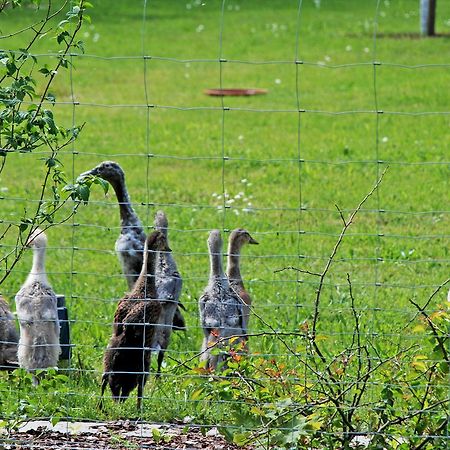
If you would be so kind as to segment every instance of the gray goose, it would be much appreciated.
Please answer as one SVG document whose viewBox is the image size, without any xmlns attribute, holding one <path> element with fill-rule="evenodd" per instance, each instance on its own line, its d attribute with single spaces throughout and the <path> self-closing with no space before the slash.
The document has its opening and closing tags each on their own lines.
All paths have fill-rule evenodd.
<svg viewBox="0 0 450 450">
<path fill-rule="evenodd" d="M 25 282 L 15 296 L 16 310 L 20 328 L 20 337 L 18 347 L 18 358 L 19 366 L 31 371 L 53 367 L 57 367 L 60 351 L 59 336 L 60 332 L 57 308 L 57 298 L 47 278 L 45 267 L 45 256 L 47 244 L 47 238 L 44 232 L 37 228 L 30 236 L 26 245 L 33 249 L 33 261 L 31 270 Z"/>
<path fill-rule="evenodd" d="M 182 279 L 178 270 L 175 260 L 170 252 L 159 252 L 158 254 L 155 274 L 158 299 L 166 304 L 163 312 L 162 327 L 157 338 L 157 344 L 160 349 L 158 354 L 157 367 L 157 377 L 160 373 L 165 351 L 168 347 L 174 321 L 174 316 L 178 308 L 182 287 Z M 163 211 L 158 211 L 155 216 L 154 224 L 156 229 L 163 233 L 168 243 L 168 219 Z"/>
<path fill-rule="evenodd" d="M 254 239 L 252 237 L 247 230 L 239 228 L 232 231 L 229 237 L 227 260 L 227 267 L 226 271 L 229 281 L 231 287 L 241 299 L 243 303 L 243 314 L 244 326 L 247 330 L 249 321 L 251 304 L 251 298 L 248 292 L 246 291 L 240 270 L 240 255 L 241 249 L 244 245 L 249 244 L 257 245 L 259 243 Z"/>
<path fill-rule="evenodd" d="M 141 222 L 131 204 L 131 200 L 126 185 L 124 171 L 118 163 L 113 161 L 104 161 L 94 168 L 79 175 L 79 179 L 91 175 L 97 176 L 109 182 L 113 189 L 116 195 L 120 210 L 120 216 L 121 232 L 115 244 L 115 249 L 125 277 L 127 281 L 129 290 L 132 290 L 134 284 L 138 278 L 142 267 L 143 259 L 143 252 L 146 235 Z M 173 324 L 175 329 L 185 329 L 185 319 L 177 306 L 174 316 Z"/>
<path fill-rule="evenodd" d="M 201 361 L 205 361 L 205 368 L 212 370 L 216 369 L 219 363 L 225 362 L 228 356 L 227 352 L 222 352 L 218 355 L 214 355 L 210 352 L 210 348 L 217 345 L 221 348 L 234 343 L 244 345 L 246 330 L 243 319 L 243 311 L 242 302 L 236 294 L 231 289 L 227 278 L 223 271 L 222 260 L 222 240 L 219 230 L 212 230 L 209 235 L 207 243 L 208 243 L 210 262 L 210 274 L 208 284 L 204 290 L 199 300 L 200 321 L 204 333 L 204 337 L 202 347 Z M 231 343 L 227 338 L 231 336 L 242 336 L 237 338 Z"/>
<path fill-rule="evenodd" d="M 12 314 L 9 306 L 5 299 L 0 294 L 0 369 L 5 368 L 17 367 L 17 345 L 19 338 L 15 325 L 15 320 Z"/>
<path fill-rule="evenodd" d="M 104 356 L 104 372 L 102 378 L 101 398 L 108 383 L 115 401 L 125 401 L 133 389 L 137 387 L 137 405 L 140 409 L 143 392 L 143 388 L 147 380 L 150 366 L 151 352 L 157 344 L 156 340 L 162 320 L 165 305 L 157 299 L 157 294 L 155 280 L 155 271 L 157 252 L 170 252 L 165 235 L 159 231 L 155 231 L 147 237 L 144 247 L 144 255 L 142 268 L 139 277 L 130 293 L 120 300 L 115 313 L 114 320 L 113 332 Z"/>
</svg>

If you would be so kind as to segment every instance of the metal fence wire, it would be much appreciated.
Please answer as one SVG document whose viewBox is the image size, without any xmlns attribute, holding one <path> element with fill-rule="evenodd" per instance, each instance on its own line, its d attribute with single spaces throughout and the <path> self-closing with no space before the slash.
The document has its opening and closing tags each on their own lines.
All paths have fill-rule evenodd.
<svg viewBox="0 0 450 450">
<path fill-rule="evenodd" d="M 53 448 L 43 427 L 58 429 L 60 445 L 66 448 L 103 448 L 101 427 L 109 428 L 107 448 L 200 448 L 198 442 L 211 448 L 348 448 L 445 449 L 449 444 L 448 180 L 449 118 L 447 85 L 450 66 L 447 54 L 430 60 L 423 41 L 384 26 L 386 16 L 418 18 L 417 2 L 370 1 L 371 17 L 362 16 L 368 5 L 335 1 L 246 2 L 234 0 L 165 2 L 143 0 L 118 9 L 133 26 L 96 54 L 104 20 L 122 32 L 118 18 L 95 19 L 85 29 L 86 53 L 70 53 L 70 65 L 59 81 L 55 108 L 72 126 L 86 122 L 80 138 L 61 150 L 58 156 L 73 183 L 80 174 L 109 159 L 118 162 L 125 172 L 129 198 L 112 181 L 106 196 L 93 184 L 88 204 L 79 206 L 76 214 L 47 228 L 47 278 L 58 295 L 63 349 L 58 367 L 35 378 L 25 370 L 1 362 L 0 382 L 1 448 Z M 187 329 L 172 331 L 160 374 L 156 374 L 159 349 L 150 335 L 162 318 L 150 308 L 151 287 L 145 285 L 141 313 L 114 321 L 116 306 L 128 290 L 114 247 L 117 236 L 136 230 L 125 221 L 130 208 L 139 216 L 144 233 L 152 235 L 156 210 L 163 210 L 168 217 L 168 244 L 183 281 L 180 310 Z M 259 245 L 244 247 L 239 257 L 246 293 L 233 289 L 239 312 L 251 296 L 249 324 L 222 335 L 225 323 L 232 323 L 232 311 L 221 306 L 222 296 L 212 302 L 222 322 L 205 330 L 198 303 L 211 278 L 207 240 L 211 230 L 219 229 L 224 243 L 222 259 L 225 269 L 228 240 L 235 228 L 244 228 Z M 27 154 L 12 154 L 0 181 L 1 275 L 9 271 L 8 258 L 20 244 L 4 236 L 41 202 L 32 172 L 50 152 L 39 149 Z M 121 349 L 115 377 L 136 375 L 135 387 L 143 387 L 143 398 L 136 408 L 136 388 L 125 402 L 114 402 L 108 385 L 101 400 L 102 377 L 107 350 Z M 26 252 L 1 286 L 2 295 L 14 310 L 14 297 L 30 271 L 32 252 Z M 179 22 L 178 36 L 166 36 L 184 43 L 178 55 L 158 46 L 164 21 Z M 241 87 L 266 89 L 260 96 L 205 96 L 205 88 L 224 89 Z M 353 43 L 340 50 L 345 57 L 333 59 L 334 44 L 318 36 L 330 27 Z M 354 10 L 355 34 L 331 14 L 335 10 Z M 235 20 L 247 27 L 246 43 L 233 37 Z M 251 50 L 259 35 L 270 36 L 265 53 Z M 424 103 L 421 92 L 407 90 L 410 85 L 434 92 L 432 103 Z M 398 40 L 398 58 L 393 60 L 384 43 Z M 132 36 L 132 51 L 116 54 L 116 48 Z M 134 336 L 124 343 L 110 337 L 131 330 Z M 216 368 L 205 365 L 203 354 L 222 361 Z M 36 53 L 38 59 L 53 61 L 57 53 Z M 418 82 L 432 74 L 439 86 Z M 205 34 L 210 37 L 202 45 L 192 39 Z M 198 434 L 182 442 L 180 436 L 198 430 Z M 23 187 L 13 187 L 12 178 L 23 179 Z M 77 428 L 85 431 L 82 441 L 76 439 Z M 136 289 L 128 300 L 135 307 Z M 95 81 L 86 87 L 86 73 Z M 355 36 L 362 50 L 357 55 Z M 0 344 L 10 342 L 0 334 Z"/>
</svg>

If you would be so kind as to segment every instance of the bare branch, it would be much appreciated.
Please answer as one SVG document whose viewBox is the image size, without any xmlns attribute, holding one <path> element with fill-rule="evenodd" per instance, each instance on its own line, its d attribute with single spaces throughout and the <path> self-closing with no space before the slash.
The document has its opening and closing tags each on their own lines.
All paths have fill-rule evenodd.
<svg viewBox="0 0 450 450">
<path fill-rule="evenodd" d="M 352 212 L 347 221 L 343 220 L 345 224 L 342 230 L 330 256 L 320 277 L 319 286 L 316 293 L 312 330 L 312 334 L 311 338 L 313 342 L 315 342 L 318 318 L 319 318 L 319 310 L 321 293 L 323 288 L 324 281 L 333 261 L 342 242 L 345 234 L 352 223 L 355 217 L 364 204 L 380 185 L 387 170 L 386 168 L 370 191 L 361 201 L 353 212 Z"/>
<path fill-rule="evenodd" d="M 380 433 L 390 426 L 403 423 L 408 420 L 429 411 L 435 410 L 434 409 L 439 406 L 444 405 L 450 402 L 450 399 L 447 398 L 436 402 L 423 409 L 417 410 L 406 415 L 386 422 L 377 430 L 377 433 Z"/>
<path fill-rule="evenodd" d="M 276 273 L 281 272 L 287 270 L 291 270 L 296 271 L 302 273 L 308 274 L 319 277 L 322 275 L 319 273 L 313 272 L 308 270 L 300 269 L 292 266 L 288 266 L 280 269 L 277 269 L 272 272 Z"/>
<path fill-rule="evenodd" d="M 343 212 L 342 211 L 336 203 L 335 206 L 337 209 L 343 222 L 344 226 L 347 226 L 347 223 L 343 215 Z"/>
<path fill-rule="evenodd" d="M 429 298 L 423 307 L 419 308 L 419 310 L 414 316 L 406 325 L 403 329 L 407 328 L 417 317 L 417 316 L 421 314 L 421 310 L 426 310 L 426 309 L 429 305 L 436 294 L 445 286 L 450 282 L 450 278 L 448 278 L 436 288 Z"/>
</svg>

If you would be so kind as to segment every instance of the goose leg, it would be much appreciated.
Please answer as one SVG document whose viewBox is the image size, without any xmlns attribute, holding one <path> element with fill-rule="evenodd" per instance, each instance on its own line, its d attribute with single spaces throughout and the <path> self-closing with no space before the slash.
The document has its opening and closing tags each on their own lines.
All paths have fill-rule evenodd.
<svg viewBox="0 0 450 450">
<path fill-rule="evenodd" d="M 137 409 L 140 410 L 141 408 L 142 400 L 143 396 L 143 392 L 144 378 L 140 376 L 139 379 L 138 385 L 137 400 Z"/>
<path fill-rule="evenodd" d="M 108 378 L 106 374 L 105 373 L 102 377 L 101 394 L 97 407 L 102 411 L 104 410 L 103 402 L 104 394 L 106 387 L 108 383 Z"/>
<path fill-rule="evenodd" d="M 165 351 L 161 349 L 160 351 L 159 349 L 157 360 L 157 371 L 156 378 L 160 378 L 161 372 L 161 368 L 164 357 L 164 353 Z"/>
</svg>

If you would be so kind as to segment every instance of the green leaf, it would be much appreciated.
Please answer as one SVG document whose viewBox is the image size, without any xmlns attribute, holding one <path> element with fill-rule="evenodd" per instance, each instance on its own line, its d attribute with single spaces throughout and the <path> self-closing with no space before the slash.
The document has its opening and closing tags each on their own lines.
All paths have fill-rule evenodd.
<svg viewBox="0 0 450 450">
<path fill-rule="evenodd" d="M 251 437 L 251 433 L 249 432 L 243 432 L 241 433 L 235 433 L 233 436 L 233 443 L 238 444 L 236 445 L 242 446 L 247 444 Z"/>
<path fill-rule="evenodd" d="M 54 94 L 50 93 L 49 92 L 45 98 L 47 100 L 53 104 L 54 105 L 56 101 L 56 98 Z"/>
<path fill-rule="evenodd" d="M 205 389 L 201 388 L 195 391 L 191 394 L 191 400 L 195 400 L 199 399 L 202 395 Z"/>
<path fill-rule="evenodd" d="M 61 416 L 59 415 L 55 415 L 51 417 L 51 423 L 53 427 L 60 422 L 61 418 Z"/>
<path fill-rule="evenodd" d="M 22 222 L 21 223 L 19 226 L 20 233 L 21 232 L 27 231 L 25 230 L 28 228 L 29 224 Z"/>
<path fill-rule="evenodd" d="M 86 185 L 79 185 L 77 188 L 77 193 L 79 198 L 85 203 L 87 203 L 89 199 L 90 193 L 90 188 Z"/>
<path fill-rule="evenodd" d="M 101 178 L 97 177 L 93 181 L 95 185 L 96 184 L 100 185 L 103 189 L 105 195 L 106 195 L 109 189 L 109 183 L 105 180 Z"/>
</svg>

